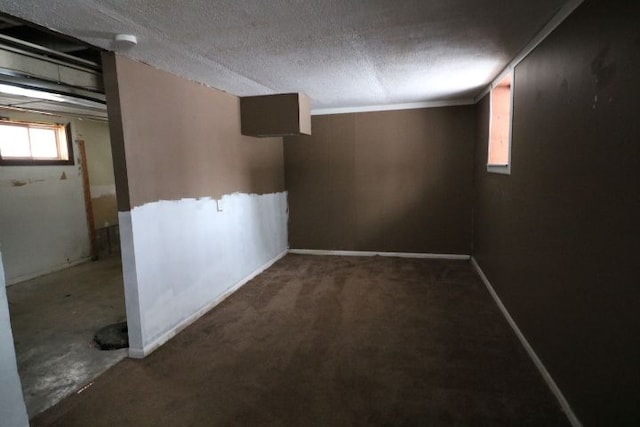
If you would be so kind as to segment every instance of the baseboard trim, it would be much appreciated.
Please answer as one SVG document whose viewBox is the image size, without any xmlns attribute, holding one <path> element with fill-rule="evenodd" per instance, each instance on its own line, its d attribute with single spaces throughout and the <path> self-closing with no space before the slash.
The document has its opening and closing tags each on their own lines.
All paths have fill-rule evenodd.
<svg viewBox="0 0 640 427">
<path fill-rule="evenodd" d="M 471 263 L 498 307 L 509 324 L 527 353 L 542 376 L 547 385 L 559 403 L 570 423 L 574 427 L 582 427 L 582 424 L 573 411 L 568 402 L 548 371 L 527 340 L 517 325 L 504 305 L 474 257 L 471 257 Z"/>
<path fill-rule="evenodd" d="M 92 260 L 90 256 L 86 257 L 83 257 L 73 261 L 62 264 L 57 265 L 48 269 L 40 271 L 41 272 L 32 273 L 14 278 L 10 281 L 6 281 L 6 285 L 7 287 L 20 284 L 27 281 L 49 274 L 57 272 L 89 262 Z"/>
<path fill-rule="evenodd" d="M 470 255 L 452 254 L 419 253 L 395 252 L 360 251 L 332 250 L 299 249 L 298 249 L 289 249 L 289 253 L 293 254 L 312 255 L 323 255 L 346 256 L 360 256 L 364 257 L 377 256 L 391 257 L 410 258 L 435 259 L 466 260 L 471 259 Z"/>
<path fill-rule="evenodd" d="M 160 336 L 150 343 L 145 345 L 143 349 L 137 348 L 130 348 L 128 353 L 130 358 L 141 359 L 147 356 L 194 322 L 226 299 L 244 285 L 267 269 L 287 254 L 287 250 L 284 250 L 273 258 L 230 287 L 214 300 L 206 305 Z"/>
</svg>

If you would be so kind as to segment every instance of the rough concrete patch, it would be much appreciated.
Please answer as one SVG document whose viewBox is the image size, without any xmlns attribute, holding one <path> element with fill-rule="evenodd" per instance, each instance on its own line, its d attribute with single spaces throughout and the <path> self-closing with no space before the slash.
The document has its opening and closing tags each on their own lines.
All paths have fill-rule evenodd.
<svg viewBox="0 0 640 427">
<path fill-rule="evenodd" d="M 128 331 L 127 322 L 121 322 L 106 326 L 97 331 L 94 337 L 94 341 L 100 350 L 112 350 L 129 347 L 128 338 Z"/>
</svg>

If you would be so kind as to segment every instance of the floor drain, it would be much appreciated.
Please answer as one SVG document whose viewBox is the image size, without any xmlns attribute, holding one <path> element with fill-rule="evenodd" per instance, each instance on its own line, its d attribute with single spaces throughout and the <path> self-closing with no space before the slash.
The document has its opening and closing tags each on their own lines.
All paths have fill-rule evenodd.
<svg viewBox="0 0 640 427">
<path fill-rule="evenodd" d="M 104 327 L 97 331 L 94 336 L 94 341 L 101 350 L 114 350 L 128 347 L 128 333 L 127 322 L 119 322 L 121 323 L 112 324 Z"/>
</svg>

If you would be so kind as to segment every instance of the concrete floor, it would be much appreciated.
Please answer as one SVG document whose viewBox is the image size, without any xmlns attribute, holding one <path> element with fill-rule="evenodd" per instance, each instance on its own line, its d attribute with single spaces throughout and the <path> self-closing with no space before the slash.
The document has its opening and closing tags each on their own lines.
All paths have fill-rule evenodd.
<svg viewBox="0 0 640 427">
<path fill-rule="evenodd" d="M 118 253 L 97 261 L 90 262 L 8 287 L 7 292 L 19 372 L 28 413 L 31 418 L 68 396 L 126 357 L 128 350 L 102 351 L 94 347 L 92 340 L 94 333 L 103 326 L 125 320 L 124 292 L 120 257 Z"/>
</svg>

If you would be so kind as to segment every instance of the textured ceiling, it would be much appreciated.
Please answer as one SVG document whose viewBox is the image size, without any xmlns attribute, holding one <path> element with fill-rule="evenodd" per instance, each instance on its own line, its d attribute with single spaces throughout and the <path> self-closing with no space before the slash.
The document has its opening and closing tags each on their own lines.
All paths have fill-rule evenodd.
<svg viewBox="0 0 640 427">
<path fill-rule="evenodd" d="M 467 99 L 477 95 L 552 17 L 564 4 L 566 0 L 315 0 L 216 0 L 177 1 L 173 0 L 0 0 L 0 11 L 28 20 L 103 48 L 113 50 L 112 37 L 117 33 L 130 33 L 138 36 L 139 44 L 122 54 L 159 68 L 240 96 L 300 91 L 310 96 L 316 109 Z"/>
</svg>

